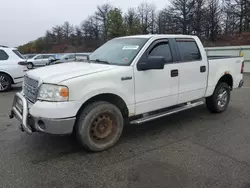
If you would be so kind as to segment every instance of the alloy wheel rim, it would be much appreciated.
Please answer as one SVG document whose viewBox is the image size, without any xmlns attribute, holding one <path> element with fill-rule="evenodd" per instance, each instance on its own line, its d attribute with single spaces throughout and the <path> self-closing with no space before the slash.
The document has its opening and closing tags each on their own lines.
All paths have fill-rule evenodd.
<svg viewBox="0 0 250 188">
<path fill-rule="evenodd" d="M 7 87 L 8 89 L 9 83 L 8 79 L 4 76 L 0 76 L 0 91 L 4 91 Z"/>
<path fill-rule="evenodd" d="M 228 96 L 227 92 L 225 88 L 221 88 L 219 91 L 219 93 L 217 99 L 217 103 L 220 108 L 222 108 L 226 105 L 228 100 Z"/>
</svg>

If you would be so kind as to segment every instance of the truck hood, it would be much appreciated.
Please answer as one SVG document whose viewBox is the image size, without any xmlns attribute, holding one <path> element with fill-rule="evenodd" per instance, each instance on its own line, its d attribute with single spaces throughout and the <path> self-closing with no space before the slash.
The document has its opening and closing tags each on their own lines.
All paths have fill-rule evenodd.
<svg viewBox="0 0 250 188">
<path fill-rule="evenodd" d="M 40 82 L 57 84 L 65 80 L 67 80 L 73 78 L 90 74 L 96 73 L 113 69 L 118 67 L 119 66 L 112 65 L 98 64 L 94 63 L 74 62 L 68 62 L 70 63 L 65 63 L 53 65 L 35 69 L 27 72 L 27 76 L 34 79 L 39 81 Z"/>
</svg>

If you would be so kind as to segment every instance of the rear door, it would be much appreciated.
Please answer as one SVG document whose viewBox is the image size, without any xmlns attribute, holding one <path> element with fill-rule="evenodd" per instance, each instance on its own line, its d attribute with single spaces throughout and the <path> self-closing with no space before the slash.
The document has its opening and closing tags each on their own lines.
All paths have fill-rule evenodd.
<svg viewBox="0 0 250 188">
<path fill-rule="evenodd" d="M 41 66 L 43 63 L 43 55 L 39 55 L 35 57 L 33 61 L 34 66 Z"/>
<path fill-rule="evenodd" d="M 179 99 L 179 103 L 187 102 L 190 101 L 204 97 L 206 89 L 208 72 L 207 61 L 208 60 L 202 59 L 202 56 L 198 46 L 195 40 L 191 38 L 177 38 L 175 39 L 177 50 L 178 48 L 179 56 L 178 54 L 179 60 Z"/>
<path fill-rule="evenodd" d="M 51 55 L 43 55 L 42 64 L 43 66 L 48 64 L 49 62 L 49 57 L 50 59 Z"/>
<path fill-rule="evenodd" d="M 136 110 L 136 114 L 140 114 L 151 111 L 175 105 L 178 103 L 178 84 L 179 80 L 178 73 L 178 64 L 173 53 L 172 45 L 170 44 L 172 40 L 164 39 L 158 39 L 151 44 L 144 53 L 138 62 L 145 61 L 148 57 L 152 56 L 165 57 L 165 64 L 164 69 L 160 70 L 145 70 L 147 71 L 138 70 L 136 65 L 134 67 L 135 85 L 135 94 Z"/>
</svg>

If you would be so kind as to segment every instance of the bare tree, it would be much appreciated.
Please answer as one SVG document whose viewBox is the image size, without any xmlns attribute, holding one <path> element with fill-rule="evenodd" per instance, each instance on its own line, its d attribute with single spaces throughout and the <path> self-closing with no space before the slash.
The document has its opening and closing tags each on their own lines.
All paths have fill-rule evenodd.
<svg viewBox="0 0 250 188">
<path fill-rule="evenodd" d="M 58 25 L 52 28 L 52 32 L 54 35 L 56 39 L 56 43 L 59 44 L 61 44 L 61 42 L 63 38 L 63 28 L 60 26 Z"/>
<path fill-rule="evenodd" d="M 207 14 L 207 18 L 208 23 L 207 24 L 209 27 L 209 33 L 207 33 L 207 37 L 212 41 L 215 42 L 218 36 L 220 28 L 220 20 L 222 11 L 220 3 L 220 0 L 210 0 L 208 1 Z"/>
<path fill-rule="evenodd" d="M 203 20 L 205 19 L 205 4 L 206 0 L 195 0 L 194 4 L 194 8 L 193 13 L 194 11 L 192 22 L 193 26 L 194 34 L 201 38 L 202 36 L 202 32 L 204 24 Z"/>
<path fill-rule="evenodd" d="M 145 34 L 149 33 L 153 31 L 156 18 L 155 10 L 155 6 L 154 4 L 142 3 L 138 6 L 138 13 L 142 28 L 142 33 Z"/>
<path fill-rule="evenodd" d="M 74 30 L 73 26 L 71 25 L 70 24 L 67 20 L 66 22 L 64 22 L 63 26 L 62 24 L 63 34 L 64 39 L 67 43 L 70 41 L 68 41 L 71 34 L 73 34 Z"/>
<path fill-rule="evenodd" d="M 157 22 L 157 32 L 161 34 L 181 33 L 182 31 L 178 26 L 178 20 L 174 18 L 173 11 L 172 13 L 171 8 L 168 7 L 161 10 L 158 15 Z"/>
<path fill-rule="evenodd" d="M 141 32 L 142 27 L 141 29 L 141 27 L 140 20 L 137 13 L 136 12 L 134 8 L 130 8 L 125 15 L 124 17 L 126 32 L 127 36 L 128 35 L 140 34 Z"/>
<path fill-rule="evenodd" d="M 193 0 L 173 0 L 172 3 L 172 10 L 174 14 L 174 16 L 179 22 L 182 29 L 182 33 L 185 34 L 189 34 L 191 29 L 191 24 L 193 16 L 194 10 L 195 1 Z"/>
<path fill-rule="evenodd" d="M 81 28 L 80 29 L 77 25 L 74 30 L 75 30 L 74 37 L 73 35 L 74 39 L 74 43 L 77 47 L 78 46 L 82 45 L 83 38 Z"/>
<path fill-rule="evenodd" d="M 248 0 L 235 0 L 235 2 L 233 3 L 236 9 L 235 13 L 238 18 L 238 23 L 239 31 L 240 33 L 244 31 L 247 31 L 249 28 L 250 19 L 249 18 L 250 12 L 249 14 L 250 10 L 250 1 Z"/>
<path fill-rule="evenodd" d="M 97 19 L 101 22 L 103 38 L 106 42 L 107 39 L 107 34 L 108 30 L 107 32 L 108 27 L 107 26 L 108 14 L 109 12 L 112 8 L 112 6 L 108 4 L 104 4 L 102 5 L 97 7 L 98 10 L 97 10 L 95 14 Z"/>
<path fill-rule="evenodd" d="M 225 16 L 224 21 L 225 22 L 224 24 L 225 34 L 228 35 L 232 35 L 236 32 L 237 28 L 237 17 L 235 13 L 236 12 L 236 8 L 232 2 L 232 0 L 225 0 L 223 3 L 223 12 Z"/>
</svg>

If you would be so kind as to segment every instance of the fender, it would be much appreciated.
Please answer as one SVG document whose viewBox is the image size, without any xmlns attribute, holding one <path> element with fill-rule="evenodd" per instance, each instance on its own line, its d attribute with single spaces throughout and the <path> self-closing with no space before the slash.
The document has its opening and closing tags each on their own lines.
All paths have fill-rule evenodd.
<svg viewBox="0 0 250 188">
<path fill-rule="evenodd" d="M 225 71 L 224 73 L 220 73 L 219 70 L 216 75 L 215 75 L 213 80 L 208 83 L 207 91 L 206 92 L 206 96 L 211 96 L 213 93 L 215 89 L 217 84 L 222 77 L 226 75 L 230 75 L 232 78 L 232 80 L 234 80 L 233 76 L 231 75 L 230 71 Z M 233 81 L 232 82 L 233 85 Z"/>
</svg>

